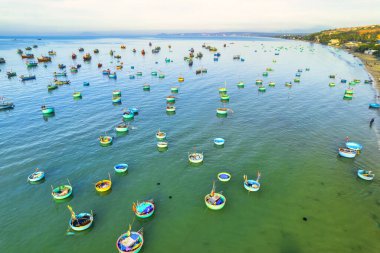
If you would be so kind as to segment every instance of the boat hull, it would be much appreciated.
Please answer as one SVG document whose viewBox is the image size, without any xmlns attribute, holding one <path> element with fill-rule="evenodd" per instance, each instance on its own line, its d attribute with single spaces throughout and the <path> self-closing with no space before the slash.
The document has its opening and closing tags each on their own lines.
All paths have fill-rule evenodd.
<svg viewBox="0 0 380 253">
<path fill-rule="evenodd" d="M 52 195 L 54 199 L 59 200 L 65 199 L 71 196 L 71 195 L 73 191 L 71 186 L 69 185 L 62 185 L 64 186 L 60 186 L 53 189 Z M 62 189 L 63 187 L 68 189 L 68 193 L 64 195 L 57 195 L 53 193 L 56 193 Z"/>
<path fill-rule="evenodd" d="M 114 166 L 114 168 L 115 172 L 119 173 L 123 173 L 127 171 L 128 169 L 128 164 L 118 164 Z"/>
<path fill-rule="evenodd" d="M 370 181 L 373 180 L 374 176 L 371 177 L 364 175 L 366 171 L 364 170 L 358 170 L 357 173 L 358 177 L 364 180 Z"/>
<path fill-rule="evenodd" d="M 252 192 L 258 191 L 260 188 L 260 183 L 254 180 L 248 180 L 248 185 L 245 181 L 243 184 L 245 189 Z"/>
<path fill-rule="evenodd" d="M 72 230 L 77 231 L 83 231 L 89 228 L 90 228 L 93 223 L 93 215 L 92 215 L 88 213 L 81 213 L 76 215 L 76 217 L 79 219 L 85 217 L 85 216 L 89 216 L 90 218 L 90 222 L 87 224 L 83 226 L 77 227 L 73 225 L 73 221 L 71 218 L 69 221 L 69 225 Z"/>
<path fill-rule="evenodd" d="M 214 193 L 214 195 L 219 197 L 219 198 L 223 200 L 223 202 L 222 203 L 218 205 L 214 205 L 208 202 L 207 200 L 210 196 L 210 194 L 207 194 L 204 199 L 205 201 L 206 206 L 210 209 L 213 210 L 220 210 L 225 206 L 226 200 L 225 196 L 221 195 L 223 194 L 218 193 Z"/>
</svg>

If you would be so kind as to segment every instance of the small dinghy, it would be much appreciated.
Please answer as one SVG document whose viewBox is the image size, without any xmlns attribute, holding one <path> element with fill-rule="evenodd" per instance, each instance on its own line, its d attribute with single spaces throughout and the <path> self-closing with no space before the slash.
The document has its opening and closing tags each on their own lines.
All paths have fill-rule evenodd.
<svg viewBox="0 0 380 253">
<path fill-rule="evenodd" d="M 150 85 L 146 84 L 144 85 L 143 86 L 143 90 L 145 91 L 149 91 L 150 89 Z"/>
<path fill-rule="evenodd" d="M 222 172 L 217 175 L 218 179 L 219 180 L 223 182 L 227 182 L 231 179 L 231 175 L 229 173 L 225 172 Z"/>
<path fill-rule="evenodd" d="M 217 108 L 216 112 L 218 113 L 216 114 L 223 115 L 227 115 L 228 111 L 228 108 Z"/>
<path fill-rule="evenodd" d="M 178 93 L 179 89 L 178 87 L 171 87 L 171 92 L 174 93 Z"/>
<path fill-rule="evenodd" d="M 73 98 L 81 98 L 82 96 L 81 92 L 74 92 L 73 94 Z"/>
<path fill-rule="evenodd" d="M 99 139 L 101 145 L 104 146 L 111 145 L 113 140 L 113 137 L 109 136 L 100 136 Z"/>
<path fill-rule="evenodd" d="M 354 158 L 356 156 L 357 152 L 357 151 L 352 149 L 346 148 L 339 148 L 339 150 L 338 151 L 340 156 L 347 158 Z"/>
<path fill-rule="evenodd" d="M 101 180 L 96 183 L 95 186 L 96 191 L 101 193 L 106 192 L 110 190 L 112 186 L 112 183 L 111 178 L 109 173 L 108 176 L 109 174 L 109 179 Z"/>
<path fill-rule="evenodd" d="M 167 148 L 168 146 L 168 142 L 164 141 L 159 141 L 161 142 L 157 142 L 157 147 L 160 148 Z"/>
<path fill-rule="evenodd" d="M 51 114 L 55 112 L 54 107 L 51 107 L 43 105 L 42 104 L 41 109 L 42 113 L 45 114 Z"/>
<path fill-rule="evenodd" d="M 176 98 L 173 96 L 167 96 L 166 99 L 167 103 L 175 103 Z"/>
<path fill-rule="evenodd" d="M 358 177 L 359 177 L 365 180 L 369 181 L 373 180 L 374 176 L 375 176 L 372 172 L 372 171 L 363 170 L 359 169 L 357 172 Z"/>
<path fill-rule="evenodd" d="M 219 210 L 223 208 L 226 202 L 226 198 L 220 193 L 216 193 L 215 190 L 215 183 L 213 183 L 213 186 L 211 192 L 205 196 L 204 200 L 207 207 L 212 210 Z"/>
<path fill-rule="evenodd" d="M 121 96 L 121 90 L 114 90 L 112 93 L 113 96 Z"/>
<path fill-rule="evenodd" d="M 357 151 L 358 151 L 362 150 L 363 146 L 361 144 L 354 142 L 346 142 L 345 144 L 346 148 L 351 149 Z"/>
<path fill-rule="evenodd" d="M 128 169 L 128 164 L 118 164 L 114 166 L 114 168 L 115 172 L 119 173 L 123 173 L 127 171 Z"/>
<path fill-rule="evenodd" d="M 256 84 L 259 85 L 260 85 L 264 82 L 262 80 L 258 79 L 257 81 L 256 79 Z"/>
<path fill-rule="evenodd" d="M 112 103 L 117 104 L 117 103 L 121 103 L 121 97 L 119 96 L 113 96 L 112 99 Z"/>
<path fill-rule="evenodd" d="M 225 141 L 223 138 L 215 138 L 214 140 L 214 144 L 217 145 L 222 146 L 220 145 L 224 145 Z"/>
<path fill-rule="evenodd" d="M 129 110 L 125 110 L 123 114 L 123 119 L 126 120 L 130 120 L 134 118 L 134 113 Z"/>
<path fill-rule="evenodd" d="M 138 115 L 139 111 L 137 107 L 131 107 L 127 109 L 132 112 L 134 115 Z"/>
<path fill-rule="evenodd" d="M 156 134 L 156 138 L 159 140 L 162 140 L 166 138 L 166 133 L 165 132 L 161 132 L 160 129 L 159 129 Z"/>
<path fill-rule="evenodd" d="M 194 164 L 202 163 L 204 158 L 204 157 L 203 153 L 197 153 L 195 149 L 195 151 L 191 153 L 188 153 L 188 159 L 190 163 L 196 163 Z"/>
<path fill-rule="evenodd" d="M 72 195 L 73 190 L 72 187 L 69 181 L 69 185 L 62 185 L 55 188 L 54 189 L 52 185 L 52 195 L 54 199 L 59 200 L 65 199 Z"/>
<path fill-rule="evenodd" d="M 124 122 L 120 123 L 115 127 L 116 132 L 118 132 L 123 133 L 128 132 L 129 128 L 129 125 Z"/>
<path fill-rule="evenodd" d="M 28 176 L 28 181 L 31 182 L 37 182 L 43 180 L 45 177 L 45 173 L 43 171 L 39 171 L 39 170 L 40 169 L 36 168 L 35 172 L 34 172 Z"/>
<path fill-rule="evenodd" d="M 176 107 L 174 106 L 167 106 L 166 109 L 167 112 L 175 112 L 176 111 Z"/>
<path fill-rule="evenodd" d="M 371 103 L 370 105 L 369 103 L 369 108 L 378 109 L 380 108 L 380 104 L 376 103 Z"/>
<path fill-rule="evenodd" d="M 153 215 L 154 211 L 155 211 L 155 207 L 153 199 L 144 201 L 135 203 L 133 203 L 132 208 L 133 212 L 135 213 L 137 217 L 142 218 L 147 218 Z"/>
<path fill-rule="evenodd" d="M 119 252 L 120 253 L 138 253 L 141 249 L 144 243 L 143 234 L 143 228 L 136 232 L 131 231 L 131 226 L 129 226 L 129 228 L 127 232 L 123 234 L 117 239 L 116 246 Z"/>
<path fill-rule="evenodd" d="M 115 71 L 114 73 L 110 74 L 112 73 L 109 73 L 108 76 L 110 79 L 117 79 L 117 75 Z"/>
<path fill-rule="evenodd" d="M 58 86 L 54 84 L 49 84 L 47 87 L 48 91 L 50 91 L 54 90 L 58 88 Z"/>
<path fill-rule="evenodd" d="M 256 180 L 247 179 L 247 177 L 248 176 L 244 175 L 244 182 L 243 184 L 245 189 L 251 192 L 254 191 L 258 191 L 260 189 L 260 185 L 259 180 L 261 175 L 258 171 Z"/>
<path fill-rule="evenodd" d="M 70 228 L 75 231 L 82 231 L 88 229 L 92 225 L 94 217 L 93 218 L 92 210 L 91 213 L 83 213 L 75 214 L 71 206 L 69 205 L 67 206 L 71 214 L 71 217 L 69 221 Z"/>
<path fill-rule="evenodd" d="M 245 85 L 244 82 L 241 81 L 237 83 L 237 87 L 240 88 L 244 88 Z"/>
</svg>

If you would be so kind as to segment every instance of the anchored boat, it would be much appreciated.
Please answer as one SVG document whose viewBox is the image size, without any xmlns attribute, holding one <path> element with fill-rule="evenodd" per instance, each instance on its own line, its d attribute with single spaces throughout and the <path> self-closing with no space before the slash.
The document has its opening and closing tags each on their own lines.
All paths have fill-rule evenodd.
<svg viewBox="0 0 380 253">
<path fill-rule="evenodd" d="M 51 107 L 43 105 L 42 104 L 41 109 L 42 113 L 45 114 L 51 114 L 55 112 L 54 107 Z"/>
<path fill-rule="evenodd" d="M 372 171 L 370 171 L 359 169 L 357 172 L 358 177 L 359 177 L 365 180 L 369 181 L 373 180 L 373 179 L 375 175 L 375 174 L 372 173 Z"/>
<path fill-rule="evenodd" d="M 165 132 L 161 132 L 160 129 L 159 129 L 156 134 L 156 138 L 159 140 L 162 140 L 166 138 L 166 133 Z"/>
<path fill-rule="evenodd" d="M 168 146 L 168 142 L 166 141 L 161 141 L 157 142 L 157 147 L 160 148 L 167 148 Z"/>
<path fill-rule="evenodd" d="M 220 145 L 224 145 L 225 141 L 223 138 L 215 138 L 214 140 L 214 144 L 217 145 L 222 146 Z"/>
<path fill-rule="evenodd" d="M 54 199 L 59 200 L 65 199 L 72 195 L 73 189 L 69 181 L 68 180 L 69 184 L 67 185 L 62 185 L 55 188 L 54 189 L 52 185 L 52 195 Z"/>
<path fill-rule="evenodd" d="M 116 132 L 122 132 L 124 133 L 128 131 L 129 127 L 129 125 L 124 122 L 120 123 L 115 127 Z"/>
<path fill-rule="evenodd" d="M 217 175 L 217 176 L 220 181 L 224 182 L 228 182 L 231 178 L 231 174 L 230 174 L 226 172 L 222 172 Z"/>
<path fill-rule="evenodd" d="M 95 188 L 97 192 L 103 193 L 108 191 L 110 190 L 112 186 L 112 183 L 111 178 L 109 173 L 108 176 L 109 174 L 109 179 L 107 179 L 99 181 L 95 184 Z"/>
<path fill-rule="evenodd" d="M 150 200 L 146 200 L 141 202 L 133 203 L 132 208 L 133 212 L 135 213 L 137 217 L 142 218 L 147 218 L 153 215 L 153 214 L 155 210 L 154 200 L 152 199 Z"/>
<path fill-rule="evenodd" d="M 117 250 L 118 248 L 119 253 L 138 253 L 141 249 L 144 243 L 143 234 L 143 228 L 136 232 L 131 231 L 131 227 L 129 224 L 129 228 L 127 232 L 122 234 L 117 240 L 116 244 Z"/>
<path fill-rule="evenodd" d="M 347 158 L 353 158 L 357 155 L 357 151 L 352 149 L 346 148 L 339 148 L 339 150 L 338 151 L 340 156 Z"/>
<path fill-rule="evenodd" d="M 83 213 L 75 214 L 71 206 L 69 205 L 67 206 L 71 214 L 71 217 L 69 221 L 70 228 L 75 231 L 82 231 L 88 229 L 92 225 L 94 218 L 91 210 L 91 213 Z"/>
<path fill-rule="evenodd" d="M 0 97 L 0 110 L 13 109 L 15 105 L 14 104 L 14 103 L 4 97 Z"/>
<path fill-rule="evenodd" d="M 123 173 L 127 171 L 128 169 L 128 164 L 118 164 L 114 166 L 114 168 L 115 172 L 119 173 Z"/>
<path fill-rule="evenodd" d="M 100 136 L 99 139 L 101 145 L 103 146 L 107 146 L 112 144 L 113 138 L 113 137 L 105 135 L 106 136 Z"/>
<path fill-rule="evenodd" d="M 39 171 L 39 170 L 40 169 L 36 168 L 35 172 L 34 172 L 28 176 L 28 181 L 31 182 L 37 182 L 43 180 L 45 176 L 45 173 L 43 171 Z"/>
<path fill-rule="evenodd" d="M 215 190 L 215 183 L 213 183 L 213 186 L 211 192 L 205 196 L 204 200 L 207 207 L 212 210 L 219 210 L 223 208 L 225 206 L 226 200 L 225 196 L 220 193 L 216 193 Z"/>
<path fill-rule="evenodd" d="M 248 180 L 246 175 L 244 175 L 244 182 L 243 184 L 245 189 L 251 192 L 254 191 L 258 191 L 260 189 L 260 185 L 259 180 L 261 175 L 258 171 L 256 180 L 249 179 Z"/>
<path fill-rule="evenodd" d="M 194 164 L 202 163 L 204 158 L 204 157 L 203 153 L 197 153 L 195 149 L 194 152 L 190 153 L 188 153 L 188 159 L 190 163 L 196 163 Z"/>
</svg>

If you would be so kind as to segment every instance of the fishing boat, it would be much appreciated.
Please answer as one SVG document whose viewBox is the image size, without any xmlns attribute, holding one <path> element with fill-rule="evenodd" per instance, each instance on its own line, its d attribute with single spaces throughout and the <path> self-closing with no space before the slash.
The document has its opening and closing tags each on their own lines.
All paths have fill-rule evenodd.
<svg viewBox="0 0 380 253">
<path fill-rule="evenodd" d="M 152 71 L 151 74 L 151 76 L 157 76 L 157 71 Z"/>
<path fill-rule="evenodd" d="M 175 98 L 176 100 L 175 96 L 167 96 L 166 99 L 167 102 L 170 103 L 175 103 Z"/>
<path fill-rule="evenodd" d="M 25 48 L 26 51 L 28 51 L 32 50 L 32 48 L 28 46 L 28 47 Z"/>
<path fill-rule="evenodd" d="M 112 93 L 113 96 L 121 96 L 121 90 L 114 90 Z"/>
<path fill-rule="evenodd" d="M 258 87 L 258 91 L 261 92 L 265 92 L 266 91 L 266 87 L 261 85 Z"/>
<path fill-rule="evenodd" d="M 98 63 L 97 65 L 99 69 L 100 68 L 103 66 L 102 63 Z"/>
<path fill-rule="evenodd" d="M 233 58 L 233 60 L 240 60 L 240 55 L 234 55 Z"/>
<path fill-rule="evenodd" d="M 122 70 L 123 66 L 124 65 L 117 65 L 116 68 L 116 70 Z"/>
<path fill-rule="evenodd" d="M 156 133 L 156 137 L 158 140 L 162 140 L 166 138 L 166 133 L 161 131 L 160 132 L 160 128 Z"/>
<path fill-rule="evenodd" d="M 356 83 L 355 81 L 351 81 L 350 80 L 349 85 L 353 86 L 357 84 Z"/>
<path fill-rule="evenodd" d="M 373 179 L 375 175 L 375 174 L 372 173 L 372 171 L 370 171 L 359 169 L 357 172 L 358 177 L 359 177 L 365 180 L 369 181 L 373 180 Z"/>
<path fill-rule="evenodd" d="M 141 54 L 144 56 L 146 54 L 144 48 L 142 51 L 141 49 Z"/>
<path fill-rule="evenodd" d="M 0 110 L 4 110 L 13 109 L 15 105 L 14 104 L 14 103 L 4 97 L 0 97 Z"/>
<path fill-rule="evenodd" d="M 52 194 L 53 198 L 57 200 L 61 200 L 67 198 L 71 195 L 73 191 L 72 187 L 69 182 L 69 185 L 62 185 L 55 188 L 54 189 L 52 185 Z"/>
<path fill-rule="evenodd" d="M 294 82 L 296 83 L 300 83 L 300 79 L 298 78 L 294 78 Z"/>
<path fill-rule="evenodd" d="M 111 178 L 109 173 L 108 176 L 109 174 L 109 179 L 101 180 L 96 183 L 95 186 L 96 191 L 102 193 L 106 192 L 110 190 L 112 186 L 112 183 Z"/>
<path fill-rule="evenodd" d="M 108 77 L 111 79 L 117 79 L 117 75 L 116 72 L 112 72 L 114 73 L 109 73 Z"/>
<path fill-rule="evenodd" d="M 73 65 L 70 69 L 70 72 L 73 73 L 77 73 L 78 71 L 78 67 L 74 66 Z"/>
<path fill-rule="evenodd" d="M 240 88 L 244 88 L 245 85 L 244 82 L 241 81 L 237 83 L 237 87 Z"/>
<path fill-rule="evenodd" d="M 58 86 L 54 84 L 49 84 L 47 87 L 48 91 L 54 90 L 58 88 Z"/>
<path fill-rule="evenodd" d="M 83 86 L 89 86 L 91 84 L 89 82 L 85 81 L 84 83 L 83 81 Z"/>
<path fill-rule="evenodd" d="M 8 78 L 14 77 L 17 76 L 17 73 L 12 71 L 7 71 L 7 73 L 6 73 Z"/>
<path fill-rule="evenodd" d="M 176 111 L 176 107 L 171 105 L 167 105 L 169 106 L 166 106 L 166 111 L 169 112 L 175 112 Z"/>
<path fill-rule="evenodd" d="M 135 79 L 135 75 L 131 74 L 130 76 L 129 74 L 129 79 Z"/>
<path fill-rule="evenodd" d="M 111 71 L 109 70 L 111 69 L 106 69 L 108 70 L 103 70 L 102 73 L 104 75 L 109 75 Z"/>
<path fill-rule="evenodd" d="M 229 108 L 217 108 L 216 113 L 217 111 L 217 114 L 223 115 L 227 115 L 228 109 Z"/>
<path fill-rule="evenodd" d="M 269 82 L 268 86 L 269 84 L 269 87 L 275 87 L 275 82 Z"/>
<path fill-rule="evenodd" d="M 118 248 L 119 253 L 138 253 L 141 249 L 144 243 L 143 234 L 143 228 L 136 232 L 131 231 L 131 226 L 129 226 L 129 228 L 127 232 L 122 234 L 117 240 L 116 244 L 117 250 Z"/>
<path fill-rule="evenodd" d="M 263 81 L 259 79 L 257 80 L 256 81 L 256 85 L 260 85 L 264 82 Z"/>
<path fill-rule="evenodd" d="M 333 74 L 332 74 L 328 76 L 330 77 L 328 78 L 335 79 L 335 75 Z"/>
<path fill-rule="evenodd" d="M 113 137 L 105 135 L 106 136 L 100 136 L 99 138 L 100 144 L 104 146 L 109 145 L 111 145 L 113 140 Z"/>
<path fill-rule="evenodd" d="M 84 48 L 81 47 L 77 50 L 80 52 L 84 52 Z"/>
<path fill-rule="evenodd" d="M 214 144 L 220 146 L 224 145 L 225 141 L 223 138 L 215 138 L 214 140 Z"/>
<path fill-rule="evenodd" d="M 139 111 L 137 107 L 131 107 L 127 109 L 132 112 L 134 115 L 138 115 Z"/>
<path fill-rule="evenodd" d="M 136 202 L 138 203 L 133 202 L 132 209 L 136 216 L 140 218 L 147 218 L 153 215 L 154 211 L 155 211 L 155 207 L 153 199 L 149 200 L 147 200 L 140 202 Z"/>
<path fill-rule="evenodd" d="M 120 123 L 115 127 L 116 132 L 121 132 L 123 133 L 128 132 L 129 128 L 129 125 L 124 122 Z"/>
<path fill-rule="evenodd" d="M 230 181 L 231 178 L 231 174 L 230 174 L 226 172 L 222 172 L 217 175 L 218 180 L 223 181 L 221 182 L 226 182 Z"/>
<path fill-rule="evenodd" d="M 70 81 L 68 80 L 60 80 L 54 79 L 54 84 L 59 85 L 63 85 L 70 84 Z"/>
<path fill-rule="evenodd" d="M 179 89 L 178 87 L 171 87 L 171 92 L 174 93 L 178 93 Z"/>
<path fill-rule="evenodd" d="M 161 79 L 165 78 L 165 74 L 161 73 L 160 73 L 158 77 Z"/>
<path fill-rule="evenodd" d="M 94 217 L 91 210 L 91 213 L 83 213 L 75 214 L 75 213 L 70 205 L 67 206 L 71 214 L 71 217 L 69 221 L 69 225 L 72 230 L 77 231 L 82 231 L 88 229 L 93 223 Z"/>
<path fill-rule="evenodd" d="M 53 55 L 51 56 L 56 55 L 56 52 L 52 50 L 50 50 L 49 52 L 48 50 L 48 55 Z"/>
<path fill-rule="evenodd" d="M 45 176 L 45 173 L 43 171 L 39 171 L 39 170 L 40 169 L 36 168 L 35 172 L 34 172 L 28 176 L 28 181 L 31 182 L 37 182 L 43 180 Z"/>
<path fill-rule="evenodd" d="M 224 93 L 222 93 L 220 97 L 222 102 L 228 102 L 230 100 L 230 96 L 228 94 Z"/>
<path fill-rule="evenodd" d="M 378 103 L 370 103 L 369 106 L 369 108 L 378 109 L 380 108 L 380 104 Z"/>
<path fill-rule="evenodd" d="M 37 67 L 38 65 L 38 63 L 34 61 L 28 61 L 27 60 L 26 65 L 28 68 L 34 67 Z"/>
<path fill-rule="evenodd" d="M 40 56 L 42 57 L 37 57 L 38 62 L 51 62 L 51 57 L 47 56 Z"/>
<path fill-rule="evenodd" d="M 143 75 L 142 72 L 140 72 L 140 71 L 136 73 L 136 76 L 142 76 Z"/>
<path fill-rule="evenodd" d="M 354 90 L 352 89 L 346 89 L 345 92 L 345 94 L 350 94 L 350 95 L 354 94 Z"/>
<path fill-rule="evenodd" d="M 358 151 L 361 151 L 363 147 L 361 144 L 354 142 L 346 142 L 345 144 L 346 148 Z"/>
<path fill-rule="evenodd" d="M 345 93 L 343 99 L 351 100 L 353 97 L 353 95 L 351 94 Z"/>
<path fill-rule="evenodd" d="M 356 82 L 354 83 L 359 84 L 361 81 L 358 79 L 354 79 L 353 82 Z"/>
<path fill-rule="evenodd" d="M 54 107 L 51 107 L 43 105 L 42 104 L 41 109 L 42 113 L 45 114 L 51 114 L 55 112 Z"/>
<path fill-rule="evenodd" d="M 116 103 L 114 104 L 118 103 L 121 103 L 121 97 L 119 96 L 113 96 L 112 99 L 112 103 Z"/>
<path fill-rule="evenodd" d="M 244 182 L 243 184 L 245 189 L 251 192 L 254 191 L 258 191 L 260 189 L 260 185 L 259 180 L 261 175 L 258 171 L 256 180 L 247 179 L 247 177 L 248 176 L 244 175 Z"/>
<path fill-rule="evenodd" d="M 226 200 L 225 196 L 220 193 L 216 193 L 215 190 L 215 183 L 213 183 L 213 186 L 211 192 L 205 196 L 204 200 L 207 207 L 212 210 L 219 210 L 223 208 L 225 206 Z"/>
<path fill-rule="evenodd" d="M 267 77 L 268 76 L 268 72 L 263 72 L 262 76 Z"/>
<path fill-rule="evenodd" d="M 23 59 L 33 59 L 34 58 L 34 54 L 22 54 L 21 57 Z"/>
<path fill-rule="evenodd" d="M 204 157 L 203 153 L 197 153 L 195 149 L 195 151 L 191 153 L 188 153 L 188 159 L 190 163 L 196 163 L 194 164 L 202 163 L 204 158 Z"/>
<path fill-rule="evenodd" d="M 74 61 L 77 57 L 78 56 L 74 53 L 72 53 L 72 56 L 71 56 Z"/>
<path fill-rule="evenodd" d="M 54 77 L 63 77 L 67 76 L 67 75 L 66 71 L 62 72 L 55 72 L 53 73 Z"/>
<path fill-rule="evenodd" d="M 66 67 L 66 65 L 62 64 L 58 64 L 58 68 L 61 69 L 65 69 Z"/>
<path fill-rule="evenodd" d="M 126 49 L 126 46 L 125 45 L 121 45 L 120 48 L 122 49 Z"/>
<path fill-rule="evenodd" d="M 88 53 L 87 53 L 83 56 L 83 60 L 86 61 L 91 61 L 92 56 Z"/>
<path fill-rule="evenodd" d="M 99 49 L 94 49 L 94 53 L 96 54 L 99 53 Z"/>
<path fill-rule="evenodd" d="M 23 50 L 19 49 L 17 49 L 17 54 L 22 54 L 23 52 Z"/>
<path fill-rule="evenodd" d="M 150 85 L 146 84 L 143 85 L 143 90 L 146 91 L 150 91 Z"/>
<path fill-rule="evenodd" d="M 181 82 L 179 83 L 184 82 L 184 77 L 183 76 L 179 76 L 178 78 L 178 82 Z"/>
<path fill-rule="evenodd" d="M 121 55 L 115 55 L 114 58 L 117 59 L 121 59 Z"/>
<path fill-rule="evenodd" d="M 167 148 L 168 146 L 168 142 L 166 141 L 161 141 L 157 142 L 157 147 L 160 148 Z"/>
<path fill-rule="evenodd" d="M 357 151 L 352 149 L 346 148 L 339 148 L 338 151 L 340 156 L 347 158 L 353 158 L 357 155 Z"/>
<path fill-rule="evenodd" d="M 288 82 L 285 82 L 285 86 L 289 88 L 293 87 L 292 86 L 292 83 Z"/>
<path fill-rule="evenodd" d="M 23 81 L 32 80 L 36 79 L 36 76 L 34 75 L 30 75 L 26 76 L 22 75 L 20 77 L 22 82 Z"/>
<path fill-rule="evenodd" d="M 125 173 L 128 169 L 128 164 L 118 164 L 114 166 L 114 168 L 115 172 L 120 173 Z"/>
<path fill-rule="evenodd" d="M 129 110 L 125 110 L 123 113 L 123 119 L 128 120 L 130 120 L 134 118 L 134 113 Z"/>
<path fill-rule="evenodd" d="M 74 92 L 73 94 L 73 98 L 81 98 L 82 96 L 81 92 Z"/>
<path fill-rule="evenodd" d="M 331 87 L 335 87 L 336 85 L 334 82 L 330 82 L 329 85 Z"/>
</svg>

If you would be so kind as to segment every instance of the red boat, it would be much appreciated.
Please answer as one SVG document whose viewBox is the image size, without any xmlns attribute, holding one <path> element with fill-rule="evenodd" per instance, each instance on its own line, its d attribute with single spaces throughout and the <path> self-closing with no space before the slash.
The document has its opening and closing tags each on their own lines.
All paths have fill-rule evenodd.
<svg viewBox="0 0 380 253">
<path fill-rule="evenodd" d="M 98 63 L 98 68 L 101 68 L 102 67 L 102 63 Z"/>
<path fill-rule="evenodd" d="M 141 52 L 142 55 L 145 55 L 145 51 L 144 48 Z"/>
<path fill-rule="evenodd" d="M 74 52 L 72 55 L 72 59 L 74 60 L 78 57 L 77 56 Z"/>
</svg>

